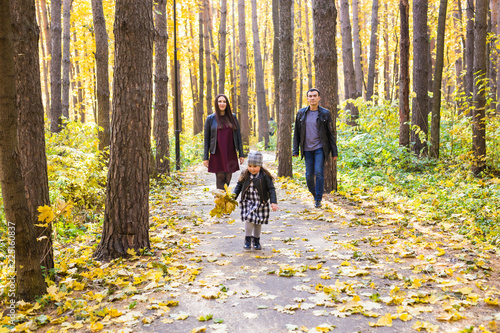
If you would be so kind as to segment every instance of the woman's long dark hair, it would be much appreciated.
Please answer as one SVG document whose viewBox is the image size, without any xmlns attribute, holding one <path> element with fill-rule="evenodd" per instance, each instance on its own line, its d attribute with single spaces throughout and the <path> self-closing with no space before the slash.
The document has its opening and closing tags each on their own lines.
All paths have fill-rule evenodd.
<svg viewBox="0 0 500 333">
<path fill-rule="evenodd" d="M 232 113 L 231 107 L 228 99 L 226 95 L 222 94 L 220 94 L 216 96 L 215 101 L 215 116 L 217 121 L 218 127 L 218 128 L 222 128 L 225 126 L 227 126 L 233 129 L 237 129 L 237 125 L 236 120 Z M 224 97 L 226 101 L 226 108 L 223 116 L 221 115 L 221 111 L 218 105 L 218 100 L 220 97 Z"/>
</svg>

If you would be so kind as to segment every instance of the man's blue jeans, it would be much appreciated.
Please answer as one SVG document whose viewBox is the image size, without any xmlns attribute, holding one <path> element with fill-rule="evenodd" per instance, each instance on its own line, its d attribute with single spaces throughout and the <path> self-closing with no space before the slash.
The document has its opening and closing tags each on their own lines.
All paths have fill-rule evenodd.
<svg viewBox="0 0 500 333">
<path fill-rule="evenodd" d="M 323 196 L 324 188 L 324 166 L 325 158 L 324 153 L 322 147 L 313 151 L 305 151 L 306 179 L 307 185 L 309 190 L 314 197 L 315 201 L 321 201 Z"/>
</svg>

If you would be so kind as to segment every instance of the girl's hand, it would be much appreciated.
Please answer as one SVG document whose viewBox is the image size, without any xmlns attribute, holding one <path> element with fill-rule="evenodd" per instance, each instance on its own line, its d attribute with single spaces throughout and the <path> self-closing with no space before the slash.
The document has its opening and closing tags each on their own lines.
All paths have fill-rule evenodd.
<svg viewBox="0 0 500 333">
<path fill-rule="evenodd" d="M 242 157 L 239 158 L 240 164 L 241 166 L 244 162 L 244 158 Z"/>
<path fill-rule="evenodd" d="M 271 207 L 273 211 L 277 211 L 278 209 L 278 207 L 276 203 L 272 203 L 271 206 Z"/>
<path fill-rule="evenodd" d="M 208 160 L 204 160 L 203 163 L 204 166 L 208 168 L 209 164 L 209 161 Z"/>
</svg>

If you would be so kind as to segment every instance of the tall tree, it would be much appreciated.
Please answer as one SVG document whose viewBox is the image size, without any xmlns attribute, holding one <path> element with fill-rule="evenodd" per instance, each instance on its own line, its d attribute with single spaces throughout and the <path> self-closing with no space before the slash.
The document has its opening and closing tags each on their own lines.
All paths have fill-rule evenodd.
<svg viewBox="0 0 500 333">
<path fill-rule="evenodd" d="M 212 103 L 213 105 L 212 96 L 212 78 L 211 55 L 210 41 L 209 38 L 210 37 L 209 30 L 209 23 L 210 19 L 209 10 L 209 0 L 203 0 L 203 5 L 204 37 L 205 62 L 206 70 L 206 97 L 207 115 L 213 114 Z"/>
<path fill-rule="evenodd" d="M 226 44 L 227 34 L 226 30 L 227 16 L 227 0 L 221 0 L 221 17 L 219 33 L 219 85 L 218 83 L 219 94 L 224 94 L 225 88 L 226 59 Z"/>
<path fill-rule="evenodd" d="M 158 174 L 163 175 L 170 175 L 170 149 L 168 132 L 169 128 L 168 117 L 168 91 L 167 46 L 168 37 L 167 33 L 166 0 L 157 0 L 155 6 L 155 71 L 154 75 L 155 89 L 155 93 L 154 108 L 155 112 L 154 121 L 154 136 L 156 143 L 155 167 Z"/>
<path fill-rule="evenodd" d="M 110 143 L 110 95 L 109 84 L 108 61 L 108 35 L 107 33 L 103 9 L 102 0 L 92 0 L 92 8 L 95 36 L 96 49 L 95 53 L 96 65 L 97 97 L 98 113 L 97 123 L 100 128 L 98 136 L 99 142 L 99 150 L 103 151 L 105 147 L 109 147 Z"/>
<path fill-rule="evenodd" d="M 366 100 L 371 100 L 374 93 L 375 79 L 376 74 L 375 71 L 377 55 L 377 51 L 378 37 L 377 32 L 379 20 L 378 19 L 378 0 L 373 0 L 372 7 L 371 35 L 370 42 L 370 49 L 369 66 L 367 87 Z"/>
<path fill-rule="evenodd" d="M 337 12 L 334 1 L 328 0 L 315 0 L 313 3 L 314 47 L 315 53 L 314 60 L 315 68 L 316 86 L 321 93 L 321 105 L 331 111 L 334 125 L 336 124 L 338 97 L 337 67 L 336 32 Z M 337 169 L 336 162 L 329 156 L 325 156 L 326 163 L 324 172 L 325 176 L 325 192 L 328 193 L 333 190 L 337 190 Z M 333 130 L 336 138 L 336 129 L 334 126 Z"/>
<path fill-rule="evenodd" d="M 39 213 L 37 209 L 41 206 L 50 205 L 47 170 L 47 162 L 45 150 L 44 115 L 41 87 L 38 46 L 39 32 L 36 19 L 36 10 L 34 2 L 27 0 L 11 1 L 11 13 L 14 36 L 15 60 L 16 90 L 18 117 L 18 130 L 19 156 L 31 221 L 37 224 Z M 48 270 L 54 268 L 52 242 L 52 227 L 34 227 L 35 237 L 40 238 L 36 247 L 39 251 L 41 266 Z"/>
<path fill-rule="evenodd" d="M 71 37 L 70 33 L 71 27 L 70 21 L 71 15 L 72 0 L 63 0 L 63 45 L 62 68 L 62 115 L 67 119 L 69 119 L 69 104 L 70 82 L 70 45 Z"/>
<path fill-rule="evenodd" d="M 447 0 L 440 0 L 437 37 L 436 55 L 436 59 L 434 75 L 434 82 L 432 104 L 431 133 L 431 137 L 430 156 L 434 158 L 439 158 L 440 132 L 440 122 L 441 114 L 440 116 L 441 100 L 441 88 L 444 57 L 444 52 L 445 30 L 446 22 Z"/>
<path fill-rule="evenodd" d="M 400 69 L 399 92 L 399 145 L 408 149 L 410 149 L 410 128 L 409 124 L 410 116 L 409 98 L 410 94 L 410 90 L 409 85 L 410 81 L 409 70 L 410 43 L 409 24 L 409 5 L 408 0 L 400 0 L 400 37 L 401 41 L 400 52 Z"/>
<path fill-rule="evenodd" d="M 280 27 L 279 6 L 280 0 L 272 0 L 272 8 L 273 30 L 274 35 L 273 44 L 273 63 L 274 85 L 274 112 L 276 116 L 278 124 L 279 122 L 279 110 L 280 90 L 279 86 L 280 78 L 279 80 L 280 72 L 280 57 L 279 53 L 280 47 L 280 43 L 279 39 L 280 33 Z"/>
<path fill-rule="evenodd" d="M 234 79 L 232 89 L 232 104 L 234 112 L 238 117 L 240 113 L 239 110 L 239 94 L 237 93 L 238 89 L 238 80 L 237 59 L 236 44 L 237 46 L 236 39 L 236 30 L 235 13 L 236 1 L 232 0 L 232 54 L 233 64 L 232 71 Z"/>
<path fill-rule="evenodd" d="M 462 45 L 464 45 L 464 39 L 462 34 L 460 34 L 462 43 L 456 43 L 455 48 L 455 52 L 457 56 L 455 63 L 455 75 L 456 79 L 455 82 L 456 90 L 459 97 L 464 93 L 464 87 L 462 73 L 463 68 Z M 456 31 L 462 31 L 462 13 L 461 0 L 456 0 L 456 8 L 453 12 L 453 26 Z M 464 110 L 464 104 L 461 97 L 456 98 L 457 101 L 458 111 L 460 115 Z"/>
<path fill-rule="evenodd" d="M 354 64 L 355 72 L 356 86 L 357 96 L 362 96 L 363 92 L 363 78 L 364 76 L 362 66 L 361 49 L 362 49 L 359 30 L 359 12 L 358 8 L 359 0 L 353 0 L 352 7 L 353 5 L 353 28 L 354 50 L 354 58 L 355 66 Z"/>
<path fill-rule="evenodd" d="M 189 73 L 191 88 L 193 104 L 193 122 L 195 121 L 196 113 L 199 113 L 200 104 L 198 88 L 198 80 L 196 66 L 196 60 L 194 56 L 195 52 L 194 50 L 196 47 L 196 40 L 194 34 L 193 27 L 193 23 L 190 19 L 189 22 L 186 22 L 186 31 L 188 30 L 187 26 L 189 23 L 189 31 L 190 41 L 188 44 L 188 53 L 192 55 L 189 61 Z"/>
<path fill-rule="evenodd" d="M 199 77 L 199 101 L 198 108 L 194 109 L 193 130 L 193 134 L 196 135 L 203 131 L 204 104 L 204 66 L 203 62 L 204 46 L 204 31 L 203 26 L 204 13 L 203 6 L 200 6 L 198 15 L 199 27 L 199 57 L 198 61 Z"/>
<path fill-rule="evenodd" d="M 384 44 L 385 48 L 384 57 L 384 85 L 385 99 L 390 100 L 390 74 L 389 63 L 389 32 L 388 15 L 389 17 L 388 5 L 386 2 L 384 5 L 385 10 L 384 11 Z"/>
<path fill-rule="evenodd" d="M 98 260 L 108 260 L 119 257 L 126 257 L 128 249 L 138 250 L 150 247 L 149 236 L 149 206 L 148 202 L 149 186 L 149 162 L 151 123 L 153 46 L 154 33 L 153 18 L 153 1 L 116 0 L 114 32 L 115 40 L 115 68 L 113 82 L 113 112 L 109 168 L 102 238 L 93 256 Z"/>
<path fill-rule="evenodd" d="M 256 0 L 251 0 L 252 12 L 252 23 L 253 39 L 254 55 L 255 73 L 255 77 L 257 100 L 258 122 L 259 131 L 258 132 L 258 140 L 260 141 L 264 140 L 266 148 L 269 142 L 268 119 L 268 112 L 266 103 L 266 99 L 264 81 L 264 75 L 260 45 L 257 12 L 257 5 Z"/>
<path fill-rule="evenodd" d="M 61 83 L 61 27 L 61 0 L 53 0 L 51 4 L 51 104 L 51 110 L 50 114 L 51 118 L 51 133 L 59 132 L 61 129 L 60 125 L 62 124 L 61 118 L 62 114 Z"/>
<path fill-rule="evenodd" d="M 241 99 L 240 106 L 241 108 L 240 123 L 244 148 L 249 145 L 250 129 L 248 99 L 248 75 L 247 52 L 246 26 L 245 21 L 245 0 L 238 0 L 238 13 L 239 35 L 240 67 L 239 65 L 240 73 L 240 93 Z"/>
<path fill-rule="evenodd" d="M 469 111 L 466 113 L 470 116 L 472 115 L 471 111 L 471 103 L 473 95 L 474 87 L 474 77 L 473 73 L 474 59 L 474 0 L 466 0 L 466 15 L 467 19 L 466 30 L 465 58 L 466 66 L 466 71 L 464 79 L 465 83 L 465 89 L 466 97 L 469 107 Z"/>
<path fill-rule="evenodd" d="M 488 0 L 476 0 L 476 4 L 474 32 L 474 65 L 473 69 L 474 73 L 474 83 L 473 126 L 473 139 L 472 137 L 474 159 L 472 167 L 472 171 L 476 176 L 486 169 L 486 114 L 485 110 L 486 106 L 486 89 L 487 85 L 486 80 L 487 65 L 486 42 L 488 21 Z"/>
<path fill-rule="evenodd" d="M 355 74 L 353 59 L 352 37 L 349 10 L 349 0 L 341 0 L 340 14 L 342 42 L 342 51 L 344 75 L 344 86 L 346 99 L 355 99 L 359 97 L 357 94 Z M 355 107 L 354 103 L 349 102 L 346 107 L 350 112 L 351 115 L 348 123 L 354 126 L 359 115 L 357 107 Z"/>
<path fill-rule="evenodd" d="M 496 112 L 499 117 L 500 115 L 500 59 L 500 44 L 500 0 L 491 0 L 492 8 L 492 13 L 495 13 L 495 19 L 491 19 L 495 22 L 494 27 L 496 27 L 495 31 L 496 35 L 497 44 L 496 53 L 497 57 L 496 68 L 496 75 L 497 73 L 496 84 L 497 93 Z"/>
<path fill-rule="evenodd" d="M 42 34 L 40 34 L 40 40 L 42 55 L 43 63 L 42 61 L 43 75 L 43 84 L 45 95 L 46 105 L 46 109 L 49 109 L 50 98 L 49 85 L 49 75 L 50 61 L 48 55 L 50 52 L 50 41 L 44 44 L 44 40 L 48 39 L 45 23 L 45 19 L 42 13 L 41 6 L 37 5 L 37 20 L 42 28 Z"/>
<path fill-rule="evenodd" d="M 279 66 L 279 103 L 278 148 L 278 176 L 292 177 L 292 154 L 291 150 L 292 136 L 292 97 L 293 75 L 293 55 L 292 32 L 292 12 L 293 4 L 292 0 L 279 0 Z"/>
<path fill-rule="evenodd" d="M 36 239 L 33 222 L 31 218 L 27 201 L 18 150 L 17 128 L 18 114 L 16 103 L 16 87 L 14 53 L 14 48 L 9 0 L 0 0 L 0 182 L 9 237 L 9 244 L 15 248 L 15 272 L 9 276 L 9 281 L 15 281 L 17 289 L 17 298 L 21 300 L 32 301 L 37 297 L 45 293 L 45 284 L 40 265 L 40 252 L 35 248 Z"/>
<path fill-rule="evenodd" d="M 416 95 L 413 100 L 412 107 L 412 123 L 411 140 L 413 144 L 412 150 L 416 156 L 427 155 L 427 146 L 426 142 L 428 130 L 428 81 L 429 63 L 428 59 L 429 51 L 429 43 L 427 23 L 428 0 L 414 0 L 413 5 L 413 11 L 414 15 L 413 22 L 413 46 L 413 90 Z"/>
<path fill-rule="evenodd" d="M 313 81 L 312 68 L 313 70 L 312 61 L 312 50 L 310 40 L 311 40 L 310 36 L 309 9 L 309 1 L 305 1 L 305 22 L 306 32 L 307 52 L 308 74 L 308 89 L 312 88 L 313 86 Z"/>
</svg>

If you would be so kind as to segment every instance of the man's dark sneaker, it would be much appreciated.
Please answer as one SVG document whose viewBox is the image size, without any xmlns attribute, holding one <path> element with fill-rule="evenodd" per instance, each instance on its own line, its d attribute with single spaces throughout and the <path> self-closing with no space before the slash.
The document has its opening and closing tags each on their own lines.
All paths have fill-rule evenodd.
<svg viewBox="0 0 500 333">
<path fill-rule="evenodd" d="M 254 237 L 253 238 L 253 246 L 255 250 L 261 250 L 262 248 L 260 244 L 260 238 Z"/>
<path fill-rule="evenodd" d="M 250 236 L 245 236 L 244 250 L 251 250 L 251 245 L 252 237 Z"/>
<path fill-rule="evenodd" d="M 316 200 L 315 203 L 315 208 L 320 208 L 322 205 L 320 200 Z"/>
</svg>

